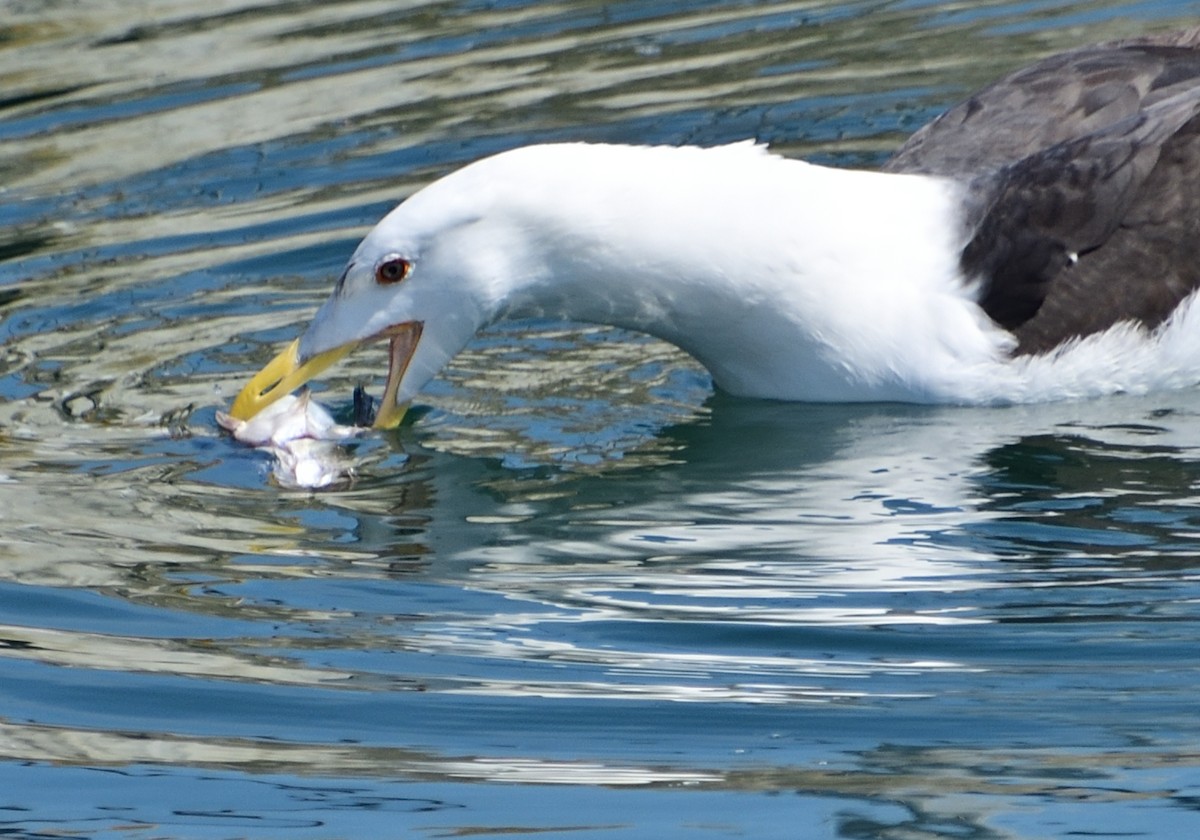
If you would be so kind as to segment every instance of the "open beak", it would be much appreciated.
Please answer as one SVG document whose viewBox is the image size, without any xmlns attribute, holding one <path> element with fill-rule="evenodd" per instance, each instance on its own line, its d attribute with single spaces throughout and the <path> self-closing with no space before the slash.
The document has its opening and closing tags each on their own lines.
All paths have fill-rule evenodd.
<svg viewBox="0 0 1200 840">
<path fill-rule="evenodd" d="M 408 408 L 407 402 L 402 405 L 397 403 L 397 392 L 422 335 L 423 323 L 414 321 L 391 327 L 384 331 L 380 336 L 389 338 L 389 371 L 381 401 L 373 426 L 378 429 L 392 429 L 398 427 Z"/>
<path fill-rule="evenodd" d="M 350 342 L 319 354 L 303 362 L 299 363 L 299 339 L 295 340 L 252 377 L 235 399 L 229 413 L 234 418 L 247 421 L 269 405 L 303 385 L 340 360 L 368 340 L 389 338 L 389 371 L 380 408 L 373 427 L 380 429 L 391 429 L 399 425 L 407 411 L 407 404 L 401 406 L 396 403 L 398 389 L 419 342 L 423 326 L 421 322 L 411 321 L 388 328 L 366 341 Z"/>
</svg>

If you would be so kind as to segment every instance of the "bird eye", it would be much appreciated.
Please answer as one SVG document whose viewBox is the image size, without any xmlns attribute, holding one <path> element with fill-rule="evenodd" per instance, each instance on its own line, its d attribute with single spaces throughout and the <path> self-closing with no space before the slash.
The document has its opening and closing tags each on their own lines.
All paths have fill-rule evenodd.
<svg viewBox="0 0 1200 840">
<path fill-rule="evenodd" d="M 405 279 L 411 271 L 411 263 L 400 257 L 388 257 L 377 266 L 375 274 L 376 283 L 383 285 L 398 283 Z"/>
</svg>

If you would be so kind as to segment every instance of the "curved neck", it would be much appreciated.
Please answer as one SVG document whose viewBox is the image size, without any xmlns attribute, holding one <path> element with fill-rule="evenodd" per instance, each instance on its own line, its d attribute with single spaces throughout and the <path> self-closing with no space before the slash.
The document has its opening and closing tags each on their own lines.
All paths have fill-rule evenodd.
<svg viewBox="0 0 1200 840">
<path fill-rule="evenodd" d="M 505 222 L 518 231 L 518 264 L 497 305 L 497 317 L 545 316 L 607 324 L 652 334 L 684 349 L 708 368 L 721 388 L 743 395 L 813 400 L 903 399 L 938 386 L 927 380 L 933 351 L 957 357 L 995 354 L 996 338 L 987 334 L 960 277 L 958 257 L 963 244 L 960 190 L 950 182 L 930 177 L 831 169 L 776 157 L 747 144 L 706 150 L 626 147 L 561 147 L 562 153 L 540 157 L 541 168 L 504 207 Z M 578 151 L 589 148 L 606 150 L 597 160 L 580 161 Z M 915 342 L 917 334 L 935 338 Z"/>
</svg>

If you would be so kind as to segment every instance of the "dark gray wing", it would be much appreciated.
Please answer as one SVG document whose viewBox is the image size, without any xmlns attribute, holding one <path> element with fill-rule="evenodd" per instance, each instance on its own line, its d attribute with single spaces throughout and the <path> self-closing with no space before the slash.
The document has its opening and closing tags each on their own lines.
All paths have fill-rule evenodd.
<svg viewBox="0 0 1200 840">
<path fill-rule="evenodd" d="M 1125 320 L 1155 327 L 1200 285 L 1200 262 L 1194 255 L 1200 231 L 1200 29 L 1163 38 L 1138 40 L 1085 49 L 1048 59 L 996 83 L 917 133 L 885 167 L 892 171 L 938 174 L 968 181 L 970 240 L 961 257 L 964 273 L 980 282 L 980 304 L 990 317 L 1018 337 L 1017 353 L 1045 353 L 1070 338 L 1097 332 Z"/>
<path fill-rule="evenodd" d="M 1200 83 L 1200 27 L 1185 31 L 1103 44 L 1052 56 L 1013 73 L 982 90 L 917 131 L 883 167 L 886 171 L 968 176 L 1010 164 L 1049 147 L 1103 129 Z"/>
<path fill-rule="evenodd" d="M 1200 266 L 1196 243 L 1200 241 L 1200 89 L 1179 95 L 1094 134 L 1053 146 L 977 181 L 974 235 L 961 255 L 965 275 L 982 280 L 980 304 L 991 318 L 1018 336 L 1020 353 L 1045 352 L 1071 337 L 1087 335 L 1127 320 L 1153 327 L 1165 320 L 1179 303 L 1200 286 Z"/>
</svg>

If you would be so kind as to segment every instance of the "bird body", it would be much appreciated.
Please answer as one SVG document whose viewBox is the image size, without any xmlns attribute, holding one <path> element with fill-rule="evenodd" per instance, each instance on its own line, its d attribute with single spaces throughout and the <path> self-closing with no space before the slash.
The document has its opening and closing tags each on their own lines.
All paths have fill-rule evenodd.
<svg viewBox="0 0 1200 840">
<path fill-rule="evenodd" d="M 1193 237 L 1200 230 L 1200 32 L 1163 39 L 1097 47 L 1053 58 L 1003 80 L 916 134 L 881 172 L 839 169 L 779 157 L 749 142 L 708 149 L 577 144 L 532 145 L 478 161 L 427 186 L 396 208 L 367 235 L 305 335 L 243 391 L 232 413 L 247 415 L 273 398 L 275 379 L 288 391 L 360 342 L 388 337 L 393 355 L 381 424 L 397 422 L 404 406 L 484 326 L 499 319 L 542 316 L 608 324 L 652 334 L 685 349 L 711 372 L 716 386 L 736 395 L 787 400 L 982 403 L 1069 398 L 1200 382 L 1200 332 L 1193 302 L 1200 275 Z M 1064 109 L 1055 76 L 1064 78 L 1079 106 L 1055 117 L 1047 108 Z M 1024 121 L 1009 113 L 1019 101 Z"/>
</svg>

